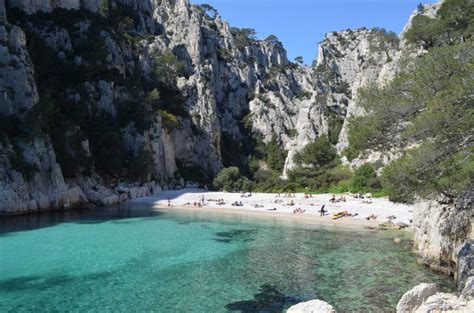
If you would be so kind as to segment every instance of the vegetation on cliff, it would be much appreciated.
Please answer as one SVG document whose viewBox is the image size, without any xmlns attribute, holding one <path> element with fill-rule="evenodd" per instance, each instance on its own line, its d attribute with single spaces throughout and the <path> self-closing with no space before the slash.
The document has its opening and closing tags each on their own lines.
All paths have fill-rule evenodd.
<svg viewBox="0 0 474 313">
<path fill-rule="evenodd" d="M 420 58 L 408 61 L 393 81 L 383 87 L 372 85 L 360 90 L 359 96 L 361 103 L 368 114 L 350 120 L 349 147 L 345 153 L 351 159 L 369 150 L 401 150 L 402 156 L 384 168 L 382 175 L 382 184 L 392 199 L 400 201 L 412 201 L 416 195 L 426 197 L 432 194 L 441 192 L 453 196 L 472 186 L 474 167 L 474 104 L 473 100 L 474 80 L 474 44 L 471 37 L 474 23 L 474 12 L 468 1 L 451 0 L 444 2 L 439 11 L 439 18 L 431 19 L 421 15 L 415 16 L 412 27 L 407 33 L 408 42 L 421 43 L 430 50 Z"/>
</svg>

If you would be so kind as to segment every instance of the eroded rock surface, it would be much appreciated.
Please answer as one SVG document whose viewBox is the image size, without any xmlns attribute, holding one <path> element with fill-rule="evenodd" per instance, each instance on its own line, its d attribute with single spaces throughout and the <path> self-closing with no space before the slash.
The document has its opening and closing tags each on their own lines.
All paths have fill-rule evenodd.
<svg viewBox="0 0 474 313">
<path fill-rule="evenodd" d="M 332 306 L 325 302 L 321 300 L 310 300 L 312 301 L 303 302 L 295 305 L 291 307 L 287 310 L 287 313 L 336 313 L 335 309 Z"/>
</svg>

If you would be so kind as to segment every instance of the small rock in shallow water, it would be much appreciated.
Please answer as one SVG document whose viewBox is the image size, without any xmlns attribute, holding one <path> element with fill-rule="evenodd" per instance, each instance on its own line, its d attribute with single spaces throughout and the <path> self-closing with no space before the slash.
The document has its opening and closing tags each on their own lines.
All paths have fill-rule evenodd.
<svg viewBox="0 0 474 313">
<path fill-rule="evenodd" d="M 401 243 L 401 239 L 397 237 L 397 238 L 394 239 L 394 243 L 399 244 Z"/>
</svg>

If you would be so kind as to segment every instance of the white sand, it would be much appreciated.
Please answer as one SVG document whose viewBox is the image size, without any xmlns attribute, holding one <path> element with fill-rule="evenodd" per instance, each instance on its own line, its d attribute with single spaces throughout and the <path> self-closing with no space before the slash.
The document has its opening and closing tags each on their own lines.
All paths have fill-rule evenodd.
<svg viewBox="0 0 474 313">
<path fill-rule="evenodd" d="M 386 222 L 388 216 L 396 216 L 394 223 L 401 222 L 409 224 L 412 219 L 413 206 L 394 203 L 385 198 L 381 198 L 371 199 L 371 204 L 363 203 L 368 199 L 356 199 L 351 196 L 345 195 L 346 202 L 332 203 L 328 200 L 333 196 L 329 194 L 315 195 L 310 198 L 305 198 L 303 193 L 296 193 L 294 198 L 286 198 L 283 193 L 277 198 L 277 194 L 261 193 L 253 193 L 251 197 L 245 198 L 238 193 L 216 192 L 208 192 L 204 190 L 187 188 L 187 189 L 161 192 L 152 196 L 133 200 L 132 202 L 152 204 L 155 208 L 168 208 L 168 198 L 171 202 L 171 208 L 185 208 L 200 209 L 193 206 L 193 202 L 199 202 L 204 195 L 205 201 L 205 205 L 201 210 L 232 211 L 270 213 L 275 215 L 282 214 L 292 214 L 294 209 L 299 208 L 307 211 L 303 214 L 299 213 L 294 215 L 301 217 L 307 216 L 312 218 L 320 216 L 319 210 L 323 204 L 328 212 L 324 218 L 330 220 L 330 216 L 334 213 L 342 211 L 347 211 L 353 214 L 357 213 L 359 216 L 351 217 L 346 217 L 336 220 L 336 222 L 343 223 L 353 220 L 364 220 L 369 215 L 374 214 L 377 216 L 376 223 Z M 243 202 L 243 207 L 231 206 L 234 201 Z M 224 199 L 225 205 L 219 205 L 213 200 Z M 296 204 L 292 206 L 287 205 L 291 200 Z M 255 205 L 263 205 L 263 207 L 255 207 Z M 270 211 L 274 208 L 278 209 L 275 211 Z M 275 200 L 281 202 L 275 204 Z M 340 197 L 336 194 L 336 198 Z"/>
</svg>

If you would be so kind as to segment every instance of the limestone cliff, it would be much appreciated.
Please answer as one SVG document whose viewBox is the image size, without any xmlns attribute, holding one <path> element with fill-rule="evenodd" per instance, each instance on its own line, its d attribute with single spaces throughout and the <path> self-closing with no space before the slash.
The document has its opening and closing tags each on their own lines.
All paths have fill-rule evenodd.
<svg viewBox="0 0 474 313">
<path fill-rule="evenodd" d="M 292 153 L 328 130 L 326 103 L 317 103 L 318 87 L 313 70 L 289 62 L 282 44 L 275 37 L 259 40 L 241 30 L 232 28 L 215 13 L 184 1 L 30 1 L 12 0 L 7 2 L 8 22 L 2 17 L 2 66 L 0 70 L 2 98 L 0 109 L 8 124 L 16 124 L 22 129 L 8 128 L 4 130 L 3 168 L 2 191 L 4 198 L 0 212 L 35 211 L 39 206 L 21 204 L 15 200 L 19 197 L 26 203 L 42 202 L 41 209 L 65 207 L 77 202 L 110 203 L 128 198 L 117 190 L 127 180 L 134 190 L 151 182 L 147 192 L 184 183 L 182 176 L 183 172 L 197 171 L 200 176 L 213 177 L 224 165 L 247 160 L 246 150 L 227 151 L 256 133 L 266 144 L 273 138 Z M 78 195 L 68 197 L 67 203 L 40 200 L 35 189 L 60 190 L 76 190 Z M 151 168 L 146 176 L 139 179 L 121 168 L 149 162 Z M 54 179 L 42 180 L 42 187 L 25 189 L 20 185 L 29 184 L 44 169 L 54 173 Z M 23 156 L 31 149 L 37 153 L 39 161 L 35 163 Z M 13 149 L 22 166 L 10 164 Z M 44 151 L 49 151 L 51 164 L 42 164 Z M 27 126 L 30 118 L 37 119 L 31 132 Z M 110 152 L 102 151 L 103 145 L 113 145 Z M 26 141 L 20 138 L 20 130 L 25 133 Z M 21 177 L 18 184 L 10 177 Z"/>
<path fill-rule="evenodd" d="M 391 78 L 405 49 L 396 37 L 380 29 L 360 29 L 329 33 L 320 44 L 318 58 L 313 67 L 302 66 L 289 61 L 281 43 L 274 35 L 260 41 L 247 29 L 231 28 L 213 8 L 191 4 L 186 0 L 27 0 L 8 0 L 6 13 L 1 5 L 0 48 L 0 112 L 8 127 L 3 127 L 2 174 L 0 192 L 6 200 L 0 204 L 0 212 L 16 212 L 35 211 L 39 206 L 16 205 L 16 199 L 21 198 L 24 203 L 42 203 L 41 208 L 60 208 L 79 201 L 107 204 L 197 180 L 208 181 L 224 166 L 236 165 L 246 168 L 254 140 L 262 145 L 274 142 L 287 153 L 283 176 L 294 166 L 293 156 L 307 144 L 325 133 L 341 152 L 347 145 L 347 117 L 364 113 L 357 100 L 357 88 L 373 82 L 382 84 Z M 37 175 L 48 176 L 41 187 L 33 184 Z M 372 161 L 387 159 L 387 155 L 372 155 Z M 64 201 L 55 201 L 57 192 L 65 196 Z M 52 200 L 40 200 L 45 192 Z M 26 156 L 37 153 L 37 161 Z M 64 191 L 73 190 L 73 196 Z"/>
</svg>

